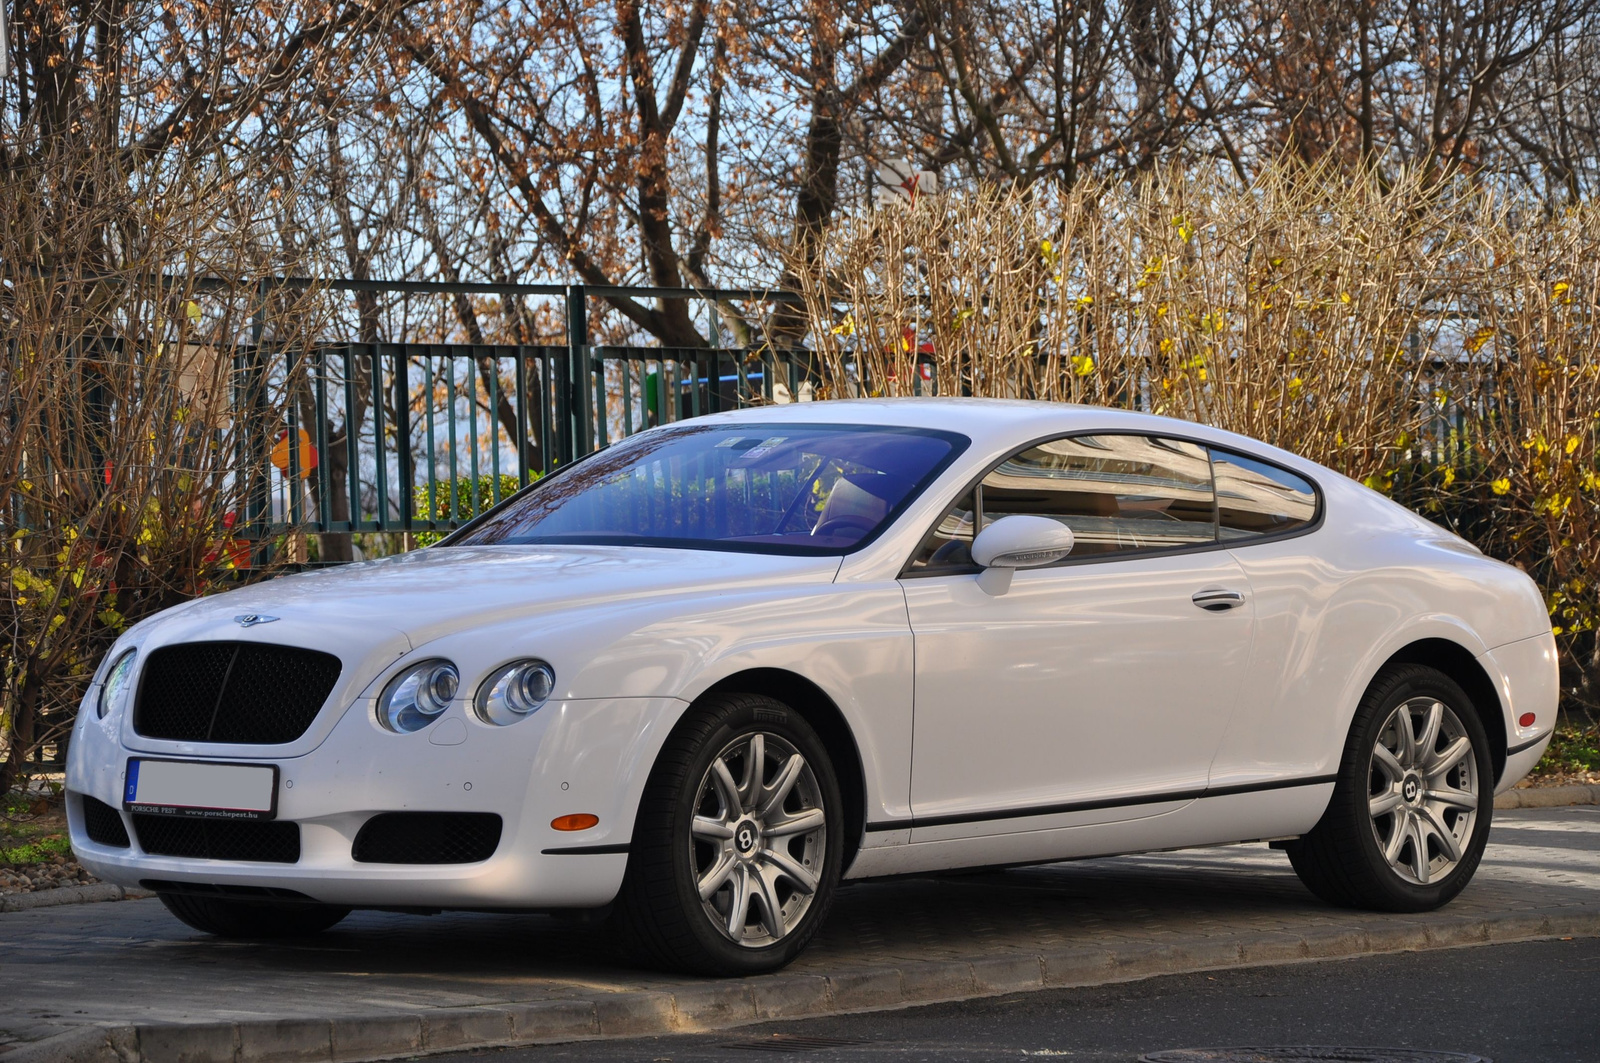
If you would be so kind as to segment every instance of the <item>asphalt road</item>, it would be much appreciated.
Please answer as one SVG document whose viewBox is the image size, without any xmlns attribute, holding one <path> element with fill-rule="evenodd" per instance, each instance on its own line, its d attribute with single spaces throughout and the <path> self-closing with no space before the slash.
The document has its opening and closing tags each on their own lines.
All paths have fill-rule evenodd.
<svg viewBox="0 0 1600 1063">
<path fill-rule="evenodd" d="M 1392 915 L 1329 908 L 1300 886 L 1282 853 L 1252 845 L 1077 862 L 999 872 L 856 883 L 843 892 L 817 940 L 789 969 L 721 997 L 716 982 L 634 969 L 620 962 L 598 928 L 565 920 L 508 914 L 452 913 L 428 918 L 362 911 L 318 938 L 276 942 L 223 941 L 189 930 L 151 899 L 0 914 L 0 1053 L 89 1025 L 223 1027 L 218 1044 L 271 1043 L 291 1028 L 330 1044 L 352 1035 L 340 1022 L 357 1016 L 389 1032 L 374 1057 L 427 1047 L 503 1043 L 539 1026 L 540 1007 L 592 1009 L 592 1029 L 625 1034 L 672 1028 L 710 1029 L 762 1014 L 844 1012 L 895 1002 L 985 995 L 1047 977 L 1060 986 L 1131 974 L 1136 976 L 1307 956 L 1347 955 L 1484 940 L 1526 940 L 1542 926 L 1593 927 L 1600 907 L 1600 807 L 1507 810 L 1497 814 L 1484 862 L 1469 889 L 1439 913 Z M 1327 967 L 1265 967 L 1095 990 L 1046 990 L 999 1007 L 993 1000 L 772 1029 L 835 1029 L 870 1044 L 838 1052 L 837 1059 L 1020 1059 L 1022 1050 L 1073 1052 L 1076 1058 L 1129 1060 L 1156 1047 L 1251 1043 L 1376 1043 L 1447 1048 L 1505 1059 L 1600 1059 L 1600 997 L 1593 945 L 1445 949 Z M 539 1049 L 539 1056 L 609 1059 L 751 1058 L 752 1052 L 712 1048 L 738 1038 L 730 1034 L 621 1048 Z M 315 1058 L 285 1051 L 278 1060 Z"/>
<path fill-rule="evenodd" d="M 657 1063 L 753 1061 L 770 1055 L 835 1063 L 960 1063 L 1058 1058 L 1081 1063 L 1131 1063 L 1145 1053 L 1182 1048 L 1274 1045 L 1358 1046 L 1465 1053 L 1504 1063 L 1559 1063 L 1600 1060 L 1600 938 L 1463 948 L 1341 961 L 1163 977 L 1088 989 L 1043 991 L 960 1003 L 755 1026 L 718 1034 L 604 1041 L 433 1057 L 442 1062 L 475 1058 L 481 1063 Z M 808 1041 L 854 1042 L 826 1047 L 806 1047 Z"/>
</svg>

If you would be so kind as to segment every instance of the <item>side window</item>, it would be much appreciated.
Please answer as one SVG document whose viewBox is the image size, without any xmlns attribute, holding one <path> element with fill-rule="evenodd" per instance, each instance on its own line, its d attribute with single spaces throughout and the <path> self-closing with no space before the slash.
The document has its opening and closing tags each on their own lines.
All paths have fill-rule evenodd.
<svg viewBox="0 0 1600 1063">
<path fill-rule="evenodd" d="M 931 570 L 963 570 L 973 566 L 970 547 L 975 534 L 976 512 L 975 491 L 967 491 L 930 531 L 913 558 L 910 570 L 917 572 Z"/>
<path fill-rule="evenodd" d="M 1290 531 L 1308 525 L 1316 518 L 1317 494 L 1308 481 L 1280 467 L 1222 450 L 1212 450 L 1219 516 L 1220 536 L 1225 542 Z"/>
<path fill-rule="evenodd" d="M 981 528 L 1009 514 L 1032 514 L 1055 518 L 1072 529 L 1077 541 L 1070 558 L 1130 551 L 1169 548 L 1215 542 L 1217 538 L 1209 456 L 1205 448 L 1190 443 L 1154 437 L 1109 434 L 1053 440 L 1013 456 L 988 475 L 981 483 L 978 501 Z"/>
</svg>

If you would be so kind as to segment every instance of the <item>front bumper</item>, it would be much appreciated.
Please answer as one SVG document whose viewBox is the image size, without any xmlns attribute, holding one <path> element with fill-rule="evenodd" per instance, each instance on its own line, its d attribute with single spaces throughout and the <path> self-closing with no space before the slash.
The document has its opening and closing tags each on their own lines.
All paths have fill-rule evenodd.
<svg viewBox="0 0 1600 1063">
<path fill-rule="evenodd" d="M 294 890 L 321 902 L 356 907 L 517 908 L 583 908 L 604 905 L 616 896 L 626 865 L 626 851 L 645 778 L 666 735 L 686 706 L 673 698 L 625 698 L 552 702 L 524 721 L 503 728 L 482 723 L 460 702 L 419 733 L 398 736 L 377 725 L 371 698 L 350 704 L 324 742 L 302 756 L 253 759 L 280 766 L 277 819 L 299 824 L 301 852 L 296 864 L 191 859 L 145 853 L 127 812 L 121 814 L 132 845 L 119 849 L 89 840 L 81 796 L 88 795 L 120 811 L 127 758 L 172 755 L 130 751 L 117 739 L 114 720 L 98 721 L 92 711 L 81 714 L 73 737 L 67 774 L 69 822 L 73 847 L 82 864 L 99 878 L 131 887 L 148 880 Z M 355 862 L 351 847 L 363 823 L 380 812 L 494 812 L 504 820 L 500 843 L 490 859 L 470 864 L 384 864 Z M 556 832 L 550 821 L 573 812 L 598 815 L 599 825 L 581 832 Z M 192 751 L 196 760 L 241 760 Z"/>
</svg>

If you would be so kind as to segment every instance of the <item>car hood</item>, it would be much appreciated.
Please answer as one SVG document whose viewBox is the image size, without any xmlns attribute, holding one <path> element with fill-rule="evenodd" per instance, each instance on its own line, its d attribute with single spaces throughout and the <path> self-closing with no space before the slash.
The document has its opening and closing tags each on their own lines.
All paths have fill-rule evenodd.
<svg viewBox="0 0 1600 1063">
<path fill-rule="evenodd" d="M 433 548 L 389 558 L 294 574 L 188 603 L 159 617 L 147 633 L 148 645 L 200 639 L 240 639 L 336 649 L 343 655 L 367 648 L 388 659 L 447 634 L 476 626 L 604 604 L 691 593 L 697 596 L 774 585 L 832 582 L 841 558 L 634 547 L 568 546 L 473 546 Z M 246 626 L 241 618 L 272 617 Z"/>
</svg>

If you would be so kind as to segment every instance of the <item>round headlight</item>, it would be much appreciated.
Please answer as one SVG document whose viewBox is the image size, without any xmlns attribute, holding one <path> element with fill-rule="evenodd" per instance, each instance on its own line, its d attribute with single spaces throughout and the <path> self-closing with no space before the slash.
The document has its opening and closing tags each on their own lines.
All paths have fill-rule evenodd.
<svg viewBox="0 0 1600 1063">
<path fill-rule="evenodd" d="M 540 708 L 553 692 L 555 681 L 554 669 L 546 662 L 538 659 L 527 659 L 506 665 L 490 674 L 480 686 L 475 703 L 477 714 L 486 722 L 498 725 L 508 725 L 526 717 Z"/>
<path fill-rule="evenodd" d="M 120 712 L 124 707 L 131 689 L 131 679 L 137 650 L 129 650 L 120 657 L 109 671 L 101 687 L 96 707 L 99 718 L 103 719 L 113 712 Z"/>
<path fill-rule="evenodd" d="M 391 730 L 400 733 L 410 733 L 422 729 L 444 712 L 454 698 L 459 685 L 459 673 L 454 665 L 445 660 L 430 660 L 412 666 L 401 673 L 387 686 L 378 703 L 378 715 L 381 722 Z"/>
</svg>

